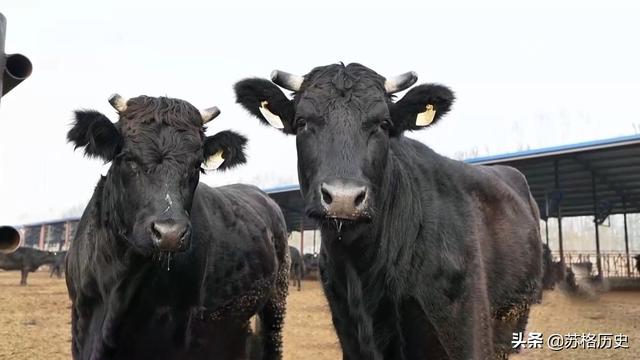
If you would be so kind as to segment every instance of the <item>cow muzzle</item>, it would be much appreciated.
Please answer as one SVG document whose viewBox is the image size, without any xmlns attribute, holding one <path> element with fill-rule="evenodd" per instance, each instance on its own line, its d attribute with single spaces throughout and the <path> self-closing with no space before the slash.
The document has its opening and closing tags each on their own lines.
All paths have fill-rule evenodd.
<svg viewBox="0 0 640 360">
<path fill-rule="evenodd" d="M 14 252 L 20 245 L 20 235 L 18 231 L 14 228 L 10 226 L 0 226 L 0 253 L 8 254 Z"/>
<path fill-rule="evenodd" d="M 191 237 L 191 226 L 189 222 L 185 220 L 165 219 L 167 220 L 158 220 L 151 222 L 150 231 L 152 240 L 159 251 L 166 252 L 181 252 L 185 251 L 190 247 Z"/>
<path fill-rule="evenodd" d="M 368 211 L 369 195 L 369 190 L 367 186 L 361 183 L 353 181 L 336 180 L 322 182 L 319 189 L 320 195 L 320 201 L 327 217 L 331 218 L 349 220 L 358 220 L 369 217 Z"/>
</svg>

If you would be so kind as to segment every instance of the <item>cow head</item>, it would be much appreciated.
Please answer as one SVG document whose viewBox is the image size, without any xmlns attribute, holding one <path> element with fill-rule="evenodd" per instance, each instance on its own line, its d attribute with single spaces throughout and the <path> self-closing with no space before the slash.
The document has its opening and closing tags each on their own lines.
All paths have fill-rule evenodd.
<svg viewBox="0 0 640 360">
<path fill-rule="evenodd" d="M 235 89 L 238 103 L 263 122 L 296 136 L 297 144 L 299 181 L 306 203 L 307 214 L 316 218 L 355 221 L 368 221 L 375 215 L 376 203 L 380 203 L 384 185 L 384 179 L 390 156 L 390 142 L 402 136 L 403 132 L 421 129 L 433 124 L 449 111 L 454 99 L 453 93 L 445 86 L 426 84 L 414 87 L 400 100 L 394 101 L 393 93 L 407 89 L 416 82 L 417 76 L 412 71 L 392 78 L 386 78 L 359 64 L 336 64 L 316 68 L 304 76 L 296 76 L 280 71 L 274 71 L 271 76 L 273 82 L 262 79 L 246 79 L 236 84 Z M 277 85 L 294 92 L 293 100 L 289 100 Z"/>
<path fill-rule="evenodd" d="M 186 101 L 163 97 L 158 98 L 142 96 L 127 100 L 116 94 L 109 100 L 119 114 L 119 122 L 113 123 L 100 112 L 83 110 L 75 112 L 75 121 L 67 139 L 77 147 L 83 147 L 86 155 L 100 158 L 112 164 L 104 180 L 103 196 L 100 200 L 99 211 L 104 219 L 139 252 L 146 255 L 162 252 L 184 251 L 189 248 L 191 231 L 190 214 L 194 193 L 202 171 L 212 169 L 226 169 L 245 162 L 244 149 L 246 138 L 231 131 L 224 131 L 205 138 L 203 125 L 217 116 L 220 112 L 216 107 L 201 112 Z"/>
</svg>

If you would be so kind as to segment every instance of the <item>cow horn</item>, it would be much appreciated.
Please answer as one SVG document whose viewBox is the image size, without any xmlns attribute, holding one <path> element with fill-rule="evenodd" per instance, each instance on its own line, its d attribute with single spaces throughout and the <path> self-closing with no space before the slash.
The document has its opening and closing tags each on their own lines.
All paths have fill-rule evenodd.
<svg viewBox="0 0 640 360">
<path fill-rule="evenodd" d="M 202 123 L 203 125 L 217 117 L 220 113 L 221 112 L 218 107 L 214 106 L 215 107 L 208 108 L 204 110 L 201 110 L 200 113 L 202 117 Z"/>
<path fill-rule="evenodd" d="M 20 245 L 20 235 L 18 231 L 14 228 L 10 226 L 0 226 L 0 253 L 8 254 L 14 252 Z"/>
<path fill-rule="evenodd" d="M 416 72 L 411 71 L 395 76 L 396 77 L 387 78 L 385 82 L 385 89 L 388 94 L 392 94 L 406 89 L 411 86 L 416 82 L 418 77 Z"/>
<path fill-rule="evenodd" d="M 304 80 L 303 76 L 294 75 L 286 72 L 277 70 L 273 70 L 271 74 L 271 78 L 274 83 L 286 89 L 293 91 L 299 91 Z"/>
<path fill-rule="evenodd" d="M 116 94 L 111 95 L 108 100 L 111 105 L 119 112 L 123 112 L 126 110 L 127 106 L 127 101 L 129 101 L 116 93 Z"/>
</svg>

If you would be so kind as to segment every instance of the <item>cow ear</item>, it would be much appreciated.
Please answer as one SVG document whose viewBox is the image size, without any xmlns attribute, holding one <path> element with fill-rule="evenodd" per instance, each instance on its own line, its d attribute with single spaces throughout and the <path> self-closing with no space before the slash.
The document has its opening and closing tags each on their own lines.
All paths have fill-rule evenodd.
<svg viewBox="0 0 640 360">
<path fill-rule="evenodd" d="M 418 130 L 436 123 L 441 117 L 449 111 L 455 99 L 453 92 L 445 86 L 433 84 L 424 84 L 412 88 L 402 99 L 391 105 L 391 116 L 394 126 L 394 133 L 399 134 L 407 130 L 411 131 Z"/>
<path fill-rule="evenodd" d="M 252 78 L 243 80 L 235 84 L 234 88 L 236 95 L 236 101 L 253 115 L 262 121 L 261 122 L 282 130 L 285 134 L 296 134 L 293 129 L 294 107 L 292 100 L 289 100 L 277 85 L 265 79 Z"/>
<path fill-rule="evenodd" d="M 204 162 L 203 166 L 205 170 L 224 170 L 242 164 L 246 163 L 245 148 L 247 141 L 246 137 L 232 131 L 223 131 L 211 136 L 207 137 L 204 142 Z"/>
<path fill-rule="evenodd" d="M 75 121 L 67 136 L 68 141 L 74 144 L 75 148 L 84 147 L 84 151 L 87 156 L 100 158 L 107 162 L 112 161 L 120 151 L 123 143 L 123 138 L 115 124 L 110 121 L 106 116 L 96 111 L 90 110 L 75 111 Z"/>
</svg>

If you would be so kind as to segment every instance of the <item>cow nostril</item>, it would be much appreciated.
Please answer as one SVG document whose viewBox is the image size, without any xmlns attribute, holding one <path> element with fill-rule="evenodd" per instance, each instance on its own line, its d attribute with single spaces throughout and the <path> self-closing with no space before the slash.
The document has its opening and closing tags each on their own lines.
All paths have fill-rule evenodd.
<svg viewBox="0 0 640 360">
<path fill-rule="evenodd" d="M 361 205 L 364 201 L 366 197 L 366 189 L 363 189 L 356 197 L 354 201 L 354 205 L 357 207 Z"/>
<path fill-rule="evenodd" d="M 155 223 L 152 223 L 151 226 L 151 231 L 154 238 L 154 239 L 158 240 L 158 241 L 162 239 L 162 234 L 160 231 L 157 227 Z"/>
<path fill-rule="evenodd" d="M 181 234 L 180 233 L 179 242 L 182 243 L 183 243 L 187 237 L 189 235 L 190 231 L 189 227 L 185 227 Z"/>
<path fill-rule="evenodd" d="M 321 189 L 321 193 L 323 201 L 327 204 L 331 204 L 333 200 L 333 199 L 329 192 L 323 187 Z"/>
</svg>

